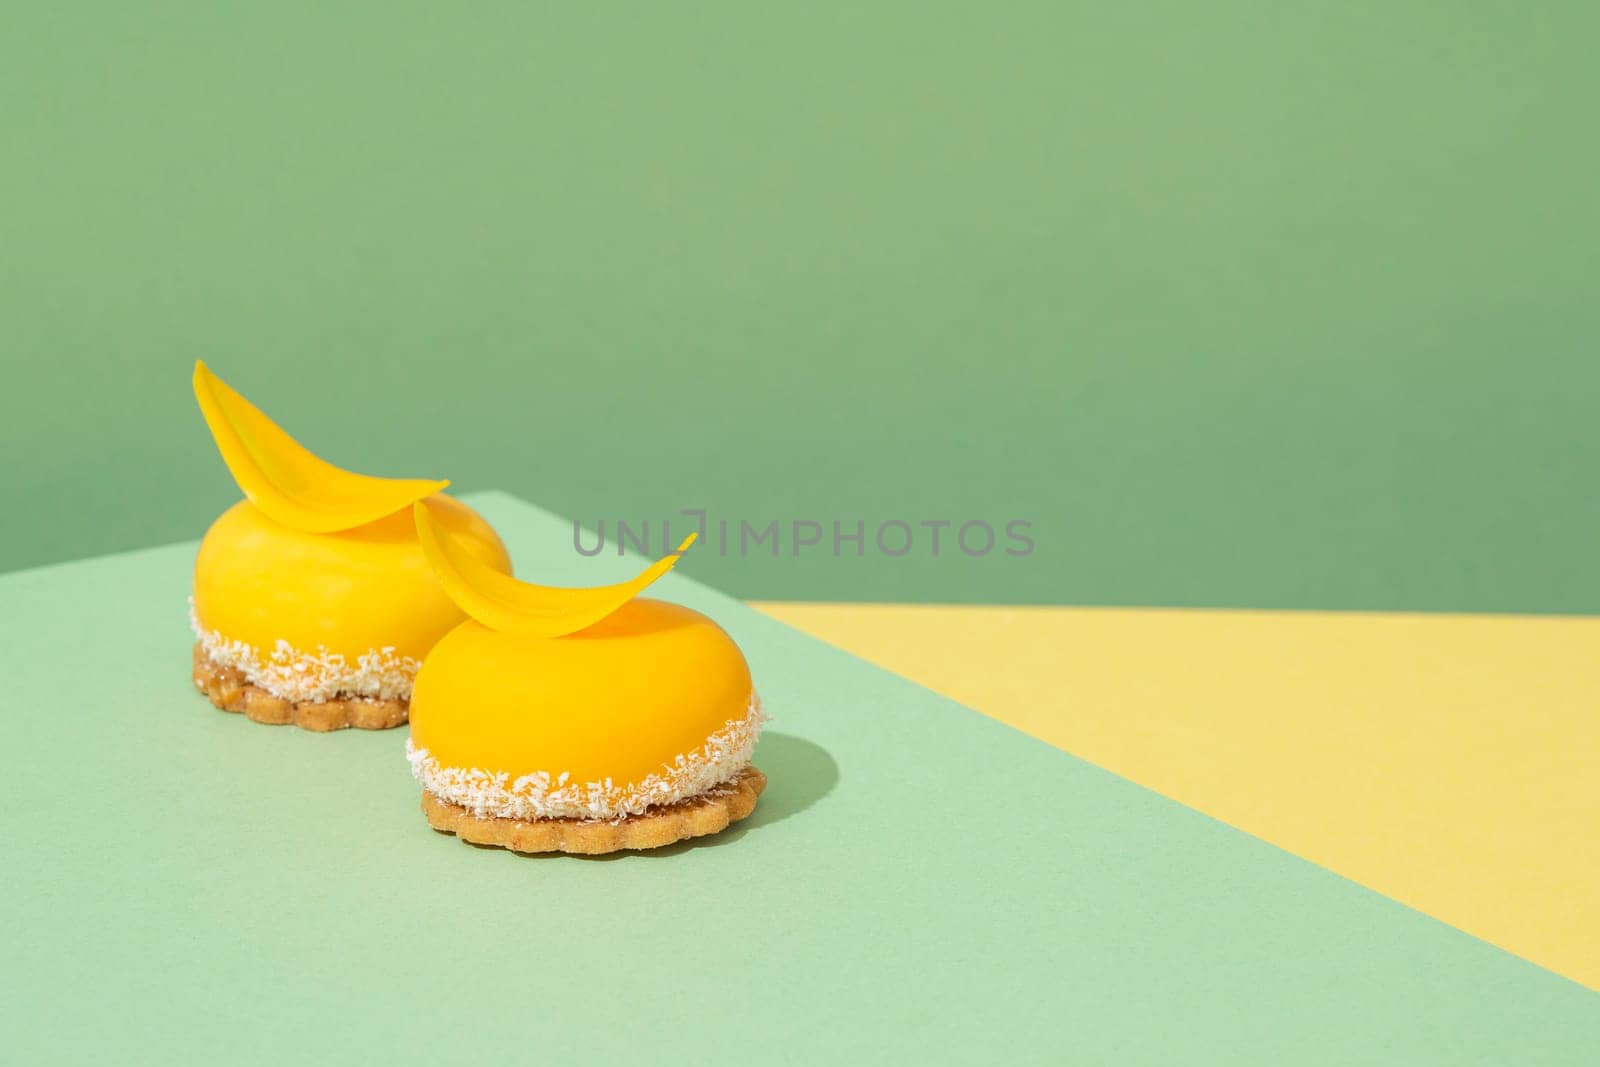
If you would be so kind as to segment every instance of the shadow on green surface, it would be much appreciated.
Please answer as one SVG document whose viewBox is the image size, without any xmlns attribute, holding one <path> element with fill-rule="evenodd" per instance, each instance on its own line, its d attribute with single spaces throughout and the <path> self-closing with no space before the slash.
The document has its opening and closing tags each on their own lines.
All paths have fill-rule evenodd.
<svg viewBox="0 0 1600 1067">
<path fill-rule="evenodd" d="M 762 734 L 751 762 L 768 776 L 768 784 L 751 816 L 720 833 L 648 851 L 619 852 L 600 856 L 570 857 L 599 862 L 610 862 L 630 858 L 665 858 L 696 850 L 718 847 L 735 843 L 746 835 L 803 812 L 832 791 L 839 779 L 839 769 L 831 755 L 819 745 L 796 736 L 770 731 Z"/>
<path fill-rule="evenodd" d="M 595 856 L 510 853 L 520 858 L 531 860 L 580 860 L 592 862 L 611 862 L 631 858 L 662 858 L 733 843 L 748 834 L 803 812 L 832 791 L 839 779 L 839 769 L 831 755 L 819 745 L 796 736 L 770 731 L 762 734 L 752 762 L 768 776 L 768 785 L 751 816 L 723 832 L 647 851 L 625 851 Z M 470 845 L 475 848 L 493 851 L 507 851 L 493 845 Z"/>
<path fill-rule="evenodd" d="M 768 776 L 768 784 L 753 815 L 723 834 L 707 839 L 707 843 L 745 833 L 777 822 L 802 812 L 832 791 L 839 779 L 839 767 L 826 750 L 810 741 L 793 735 L 770 731 L 763 733 L 756 749 L 752 762 Z"/>
</svg>

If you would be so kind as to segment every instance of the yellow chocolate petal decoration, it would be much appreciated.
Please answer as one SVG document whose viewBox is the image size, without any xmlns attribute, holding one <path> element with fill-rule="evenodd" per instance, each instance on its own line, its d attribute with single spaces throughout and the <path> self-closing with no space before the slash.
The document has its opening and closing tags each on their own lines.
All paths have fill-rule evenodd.
<svg viewBox="0 0 1600 1067">
<path fill-rule="evenodd" d="M 309 452 L 250 402 L 210 372 L 203 362 L 197 362 L 193 382 L 196 398 L 221 455 L 237 484 L 252 504 L 276 522 L 305 532 L 324 533 L 354 528 L 382 518 L 448 486 L 448 481 L 370 477 L 343 470 Z"/>
<path fill-rule="evenodd" d="M 493 569 L 465 551 L 434 520 L 427 500 L 418 500 L 413 507 L 420 544 L 442 587 L 459 608 L 489 629 L 526 636 L 552 638 L 574 633 L 605 619 L 670 570 L 698 536 L 691 533 L 673 554 L 663 557 L 632 580 L 608 586 L 581 588 L 546 587 L 520 581 Z"/>
</svg>

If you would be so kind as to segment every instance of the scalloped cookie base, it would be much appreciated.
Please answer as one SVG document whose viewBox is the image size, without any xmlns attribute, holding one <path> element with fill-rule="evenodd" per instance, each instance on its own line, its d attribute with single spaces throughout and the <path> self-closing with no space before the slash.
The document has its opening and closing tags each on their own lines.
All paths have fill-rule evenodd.
<svg viewBox="0 0 1600 1067">
<path fill-rule="evenodd" d="M 313 732 L 326 732 L 347 728 L 378 730 L 404 725 L 408 720 L 408 702 L 360 698 L 296 703 L 279 698 L 247 682 L 240 670 L 212 662 L 198 641 L 193 651 L 193 681 L 197 688 L 220 710 L 243 714 L 254 722 L 275 725 L 291 724 Z"/>
<path fill-rule="evenodd" d="M 648 850 L 721 831 L 750 815 L 767 783 L 766 775 L 749 765 L 728 781 L 696 796 L 614 822 L 567 819 L 518 820 L 479 816 L 466 808 L 422 791 L 421 808 L 433 829 L 452 834 L 471 844 L 501 847 L 517 853 L 562 853 L 596 855 L 625 850 Z"/>
</svg>

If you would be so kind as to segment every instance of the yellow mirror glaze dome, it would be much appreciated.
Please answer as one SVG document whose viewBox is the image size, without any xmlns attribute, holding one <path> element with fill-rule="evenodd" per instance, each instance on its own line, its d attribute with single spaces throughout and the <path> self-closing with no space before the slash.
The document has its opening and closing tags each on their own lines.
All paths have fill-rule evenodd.
<svg viewBox="0 0 1600 1067">
<path fill-rule="evenodd" d="M 412 744 L 439 768 L 464 769 L 499 781 L 518 818 L 606 816 L 639 812 L 652 803 L 671 803 L 730 776 L 749 758 L 743 735 L 758 725 L 750 672 L 738 645 L 709 618 L 688 608 L 654 599 L 634 599 L 591 628 L 558 639 L 532 638 L 494 631 L 473 620 L 460 625 L 434 647 L 417 679 L 411 704 Z M 547 783 L 542 802 L 534 802 L 535 789 L 523 788 L 525 803 L 516 805 L 517 783 Z M 699 762 L 719 762 L 709 781 L 701 781 Z M 576 791 L 571 798 L 551 800 L 549 792 L 564 785 Z M 591 793 L 602 793 L 600 810 L 591 810 Z M 459 804 L 468 798 L 441 793 Z"/>
<path fill-rule="evenodd" d="M 481 817 L 513 819 L 615 819 L 694 797 L 732 780 L 747 766 L 764 718 L 745 658 L 733 639 L 708 617 L 682 605 L 634 597 L 638 582 L 575 591 L 534 586 L 490 574 L 455 550 L 462 542 L 440 535 L 442 512 L 430 501 L 414 508 L 424 550 L 447 591 L 473 616 L 434 645 L 417 678 L 410 709 L 411 737 L 408 749 L 414 772 L 426 790 Z M 597 592 L 610 602 L 603 616 L 570 633 L 561 620 L 590 616 Z M 652 581 L 670 567 L 675 555 L 644 572 Z M 561 609 L 569 601 L 580 606 L 576 614 Z"/>
<path fill-rule="evenodd" d="M 293 722 L 316 730 L 352 725 L 380 728 L 402 723 L 415 674 L 426 651 L 466 615 L 441 588 L 419 542 L 411 507 L 428 498 L 444 537 L 469 564 L 501 577 L 511 569 L 505 549 L 491 527 L 467 506 L 437 493 L 448 481 L 372 477 L 343 470 L 310 453 L 245 398 L 199 363 L 192 378 L 196 399 L 219 452 L 246 499 L 225 512 L 204 536 L 196 562 L 191 617 L 196 636 L 195 682 L 217 705 L 265 722 Z"/>
<path fill-rule="evenodd" d="M 420 549 L 409 510 L 336 533 L 310 533 L 278 524 L 246 500 L 223 513 L 203 538 L 196 562 L 194 580 L 194 621 L 203 641 L 235 650 L 235 658 L 256 659 L 253 682 L 288 700 L 328 699 L 338 693 L 395 699 L 407 699 L 418 664 L 436 641 L 467 617 L 441 589 Z M 441 521 L 462 548 L 489 566 L 509 572 L 510 561 L 495 531 L 471 508 L 441 494 L 432 500 Z"/>
</svg>

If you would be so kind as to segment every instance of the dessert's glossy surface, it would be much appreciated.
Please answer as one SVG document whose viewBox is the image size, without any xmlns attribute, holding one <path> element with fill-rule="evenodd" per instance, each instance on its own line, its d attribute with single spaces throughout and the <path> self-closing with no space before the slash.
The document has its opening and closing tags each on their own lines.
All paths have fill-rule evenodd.
<svg viewBox="0 0 1600 1067">
<path fill-rule="evenodd" d="M 445 766 L 507 773 L 512 780 L 534 772 L 567 773 L 575 783 L 611 781 L 621 788 L 672 768 L 678 757 L 700 749 L 729 722 L 746 719 L 752 696 L 751 676 L 744 657 L 731 638 L 709 618 L 686 607 L 652 599 L 633 599 L 604 620 L 578 633 L 557 639 L 529 638 L 494 631 L 473 620 L 459 625 L 433 648 L 416 682 L 411 705 L 412 740 Z"/>
<path fill-rule="evenodd" d="M 421 550 L 409 509 L 354 528 L 330 533 L 309 532 L 281 525 L 248 501 L 241 501 L 223 514 L 204 536 L 195 565 L 194 604 L 197 626 L 268 653 L 281 641 L 304 653 L 324 649 L 354 664 L 359 657 L 389 648 L 396 657 L 420 661 L 436 641 L 466 617 L 438 584 Z M 495 531 L 468 506 L 440 494 L 433 499 L 434 514 L 462 551 L 497 570 L 510 571 L 510 561 Z"/>
</svg>

